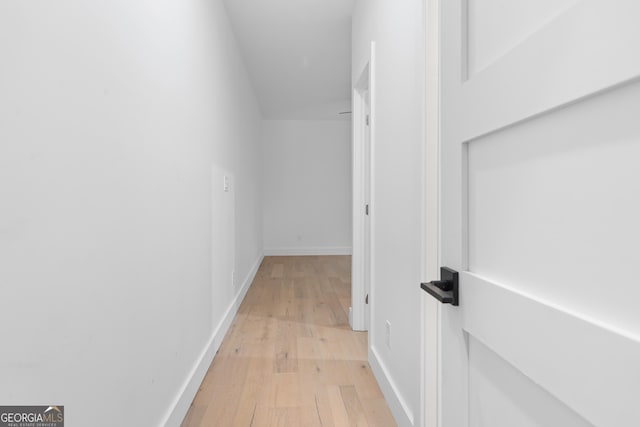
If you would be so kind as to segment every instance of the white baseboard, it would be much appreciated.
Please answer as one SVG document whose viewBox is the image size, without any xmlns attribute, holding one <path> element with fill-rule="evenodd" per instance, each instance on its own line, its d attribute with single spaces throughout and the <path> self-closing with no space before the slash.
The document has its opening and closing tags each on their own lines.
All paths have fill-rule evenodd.
<svg viewBox="0 0 640 427">
<path fill-rule="evenodd" d="M 352 255 L 352 247 L 278 247 L 276 248 L 264 248 L 265 256 L 311 256 L 334 255 Z"/>
<path fill-rule="evenodd" d="M 209 368 L 218 349 L 236 314 L 239 307 L 256 275 L 264 256 L 260 256 L 246 277 L 238 293 L 228 308 L 225 314 L 214 331 L 211 337 L 191 370 L 172 405 L 164 418 L 163 426 L 168 427 L 178 427 L 182 422 Z"/>
<path fill-rule="evenodd" d="M 387 403 L 398 426 L 403 427 L 413 427 L 415 419 L 413 413 L 399 392 L 396 385 L 374 347 L 369 347 L 368 358 L 373 373 L 379 385 Z"/>
</svg>

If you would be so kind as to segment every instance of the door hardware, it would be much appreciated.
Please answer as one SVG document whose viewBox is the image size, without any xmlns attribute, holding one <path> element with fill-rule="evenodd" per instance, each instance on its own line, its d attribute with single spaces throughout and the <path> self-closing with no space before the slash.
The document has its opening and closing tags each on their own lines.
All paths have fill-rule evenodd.
<svg viewBox="0 0 640 427">
<path fill-rule="evenodd" d="M 459 306 L 459 285 L 458 272 L 446 267 L 441 267 L 440 280 L 436 280 L 426 283 L 421 283 L 421 288 L 428 293 L 444 304 L 451 304 L 454 306 Z"/>
</svg>

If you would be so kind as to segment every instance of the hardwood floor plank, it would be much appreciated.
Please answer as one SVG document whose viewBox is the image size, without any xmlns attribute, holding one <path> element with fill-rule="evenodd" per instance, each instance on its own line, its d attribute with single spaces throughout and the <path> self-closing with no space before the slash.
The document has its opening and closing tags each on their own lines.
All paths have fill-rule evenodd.
<svg viewBox="0 0 640 427">
<path fill-rule="evenodd" d="M 276 264 L 274 264 L 272 269 L 271 272 L 271 278 L 281 278 L 283 277 L 284 269 L 284 264 L 280 263 Z"/>
<path fill-rule="evenodd" d="M 367 361 L 367 333 L 352 331 L 348 324 L 348 308 L 350 304 L 350 256 L 266 257 L 213 361 L 183 422 L 181 427 L 225 427 L 229 426 L 254 427 L 307 427 L 375 426 L 392 427 L 396 425 Z"/>
<path fill-rule="evenodd" d="M 352 361 L 348 370 L 349 382 L 355 386 L 359 396 L 362 399 L 380 399 L 384 397 L 371 371 L 370 367 L 367 363 L 363 363 L 359 361 Z"/>
<path fill-rule="evenodd" d="M 273 408 L 277 408 L 300 407 L 300 397 L 299 376 L 295 373 L 276 373 L 272 375 L 270 392 L 268 405 Z"/>
<path fill-rule="evenodd" d="M 296 326 L 294 322 L 280 322 L 278 336 L 276 339 L 275 349 L 274 372 L 280 373 L 289 372 L 297 372 L 298 368 L 297 343 L 296 334 Z"/>
<path fill-rule="evenodd" d="M 267 358 L 252 358 L 250 360 L 244 385 L 243 392 L 239 399 L 238 405 L 238 409 L 234 418 L 232 425 L 245 426 L 249 426 L 254 418 L 256 409 L 259 403 L 266 403 L 269 392 L 268 388 L 271 384 L 271 372 L 269 368 L 271 364 L 271 360 Z"/>
<path fill-rule="evenodd" d="M 359 427 L 367 427 L 368 423 L 361 404 L 355 387 L 351 385 L 346 386 L 341 386 L 340 390 L 343 402 L 345 407 L 350 421 L 350 425 L 355 425 Z"/>
<path fill-rule="evenodd" d="M 380 427 L 397 426 L 389 410 L 386 401 L 381 397 L 376 399 L 364 399 L 361 401 L 366 418 L 370 427 Z"/>
<path fill-rule="evenodd" d="M 350 425 L 349 417 L 342 398 L 339 386 L 329 386 L 327 390 L 331 407 L 332 416 L 334 423 L 335 427 L 349 427 Z"/>
</svg>

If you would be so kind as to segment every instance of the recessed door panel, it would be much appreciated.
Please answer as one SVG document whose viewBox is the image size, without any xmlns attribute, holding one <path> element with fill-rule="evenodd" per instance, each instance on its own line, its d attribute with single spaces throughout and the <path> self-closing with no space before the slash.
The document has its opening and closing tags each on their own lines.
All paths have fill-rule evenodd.
<svg viewBox="0 0 640 427">
<path fill-rule="evenodd" d="M 469 342 L 469 356 L 470 412 L 470 427 L 491 427 L 506 423 L 513 426 L 524 427 L 547 427 L 551 426 L 574 427 L 592 427 L 593 425 L 584 419 L 574 411 L 501 357 L 477 339 L 470 337 Z"/>
<path fill-rule="evenodd" d="M 640 158 L 640 123 L 636 112 L 640 111 L 640 83 L 633 83 L 554 112 L 468 143 L 468 270 L 544 299 L 551 300 L 582 313 L 595 316 L 619 329 L 640 331 L 640 286 L 626 287 L 624 296 L 614 297 L 611 292 L 630 280 L 630 269 L 615 266 L 640 266 L 640 253 L 637 249 L 640 233 L 637 221 L 640 216 L 640 167 L 636 164 Z"/>
<path fill-rule="evenodd" d="M 580 0 L 548 0 L 526 1 L 500 0 L 467 0 L 465 13 L 468 43 L 467 47 L 468 73 L 470 77 L 489 67 L 532 35 L 538 32 L 548 23 L 552 21 L 559 15 L 578 2 Z"/>
</svg>

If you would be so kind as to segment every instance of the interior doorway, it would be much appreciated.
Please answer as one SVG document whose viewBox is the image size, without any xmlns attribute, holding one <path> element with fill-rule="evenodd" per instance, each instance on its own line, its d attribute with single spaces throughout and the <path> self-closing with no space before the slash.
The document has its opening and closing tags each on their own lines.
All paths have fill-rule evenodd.
<svg viewBox="0 0 640 427">
<path fill-rule="evenodd" d="M 374 291 L 372 270 L 373 260 L 373 237 L 374 205 L 373 200 L 374 136 L 374 87 L 373 83 L 374 75 L 374 43 L 372 43 L 369 60 L 360 75 L 353 89 L 353 230 L 352 283 L 352 306 L 350 312 L 350 324 L 353 330 L 368 331 L 371 324 L 370 320 L 373 314 L 373 306 Z"/>
</svg>

